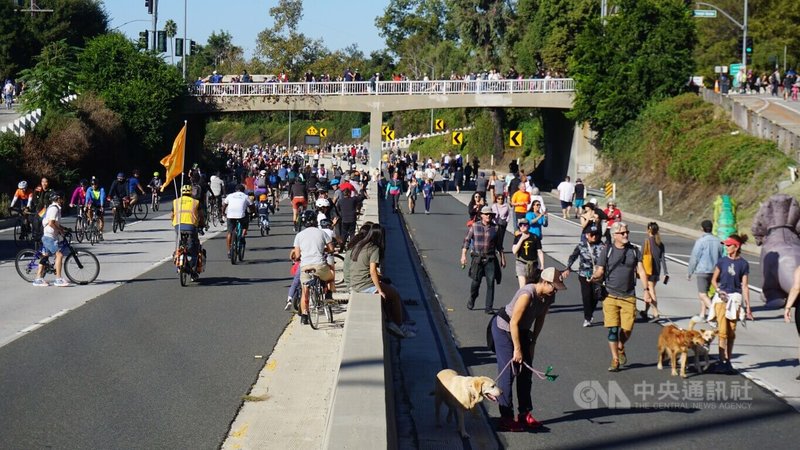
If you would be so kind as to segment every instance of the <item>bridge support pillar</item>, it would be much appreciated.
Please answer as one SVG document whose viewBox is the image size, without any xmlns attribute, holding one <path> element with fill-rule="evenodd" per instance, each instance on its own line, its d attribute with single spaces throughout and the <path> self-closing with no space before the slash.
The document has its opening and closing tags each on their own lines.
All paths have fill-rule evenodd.
<svg viewBox="0 0 800 450">
<path fill-rule="evenodd" d="M 369 168 L 379 168 L 381 161 L 381 145 L 382 143 L 381 128 L 383 124 L 382 117 L 382 110 L 374 110 L 370 112 L 369 154 Z"/>
<path fill-rule="evenodd" d="M 596 133 L 592 131 L 588 123 L 575 123 L 569 160 L 567 173 L 574 183 L 576 178 L 584 178 L 594 172 L 597 159 L 597 150 L 593 142 L 596 138 Z"/>
</svg>

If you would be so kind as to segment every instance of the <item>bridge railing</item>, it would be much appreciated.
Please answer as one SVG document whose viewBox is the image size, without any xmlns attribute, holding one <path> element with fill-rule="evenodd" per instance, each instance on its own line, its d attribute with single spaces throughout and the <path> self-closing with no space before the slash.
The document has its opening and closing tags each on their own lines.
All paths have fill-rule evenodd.
<svg viewBox="0 0 800 450">
<path fill-rule="evenodd" d="M 571 92 L 575 91 L 575 81 L 568 79 L 525 79 L 503 80 L 464 80 L 408 81 L 316 82 L 279 83 L 275 82 L 259 83 L 208 83 L 192 86 L 189 93 L 193 96 L 306 96 L 311 95 L 320 96 L 371 95 L 439 95 L 521 93 L 542 93 Z"/>
</svg>

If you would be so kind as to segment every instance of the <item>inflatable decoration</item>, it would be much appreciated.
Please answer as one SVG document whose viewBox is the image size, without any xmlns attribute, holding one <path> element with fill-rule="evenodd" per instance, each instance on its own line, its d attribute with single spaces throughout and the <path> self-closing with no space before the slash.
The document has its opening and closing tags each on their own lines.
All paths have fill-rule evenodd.
<svg viewBox="0 0 800 450">
<path fill-rule="evenodd" d="M 719 195 L 714 202 L 714 211 L 713 234 L 723 241 L 728 238 L 731 234 L 736 233 L 738 228 L 736 220 L 736 211 L 737 207 L 736 202 L 727 195 Z"/>
<path fill-rule="evenodd" d="M 789 291 L 792 285 L 794 270 L 800 263 L 800 203 L 793 197 L 783 194 L 777 194 L 770 197 L 767 202 L 762 203 L 752 225 L 752 231 L 758 245 L 762 246 L 760 259 L 763 276 L 762 295 L 768 308 L 780 308 L 784 306 Z"/>
</svg>

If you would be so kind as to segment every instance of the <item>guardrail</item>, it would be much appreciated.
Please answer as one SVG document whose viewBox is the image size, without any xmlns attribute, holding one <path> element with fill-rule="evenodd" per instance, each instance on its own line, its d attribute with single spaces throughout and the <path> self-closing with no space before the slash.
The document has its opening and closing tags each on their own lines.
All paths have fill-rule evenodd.
<svg viewBox="0 0 800 450">
<path fill-rule="evenodd" d="M 23 116 L 22 116 L 15 120 L 11 124 L 1 127 L 0 128 L 0 133 L 11 132 L 18 136 L 24 136 L 26 131 L 26 130 L 34 128 L 37 123 L 42 119 L 42 109 L 36 109 Z M 72 94 L 61 99 L 62 103 L 70 102 L 76 99 L 78 95 Z"/>
<path fill-rule="evenodd" d="M 371 95 L 434 95 L 544 93 L 575 92 L 575 83 L 573 79 L 560 79 L 478 80 L 407 81 L 319 82 L 306 82 L 284 83 L 271 82 L 261 83 L 205 83 L 190 87 L 190 96 L 320 96 Z"/>
</svg>

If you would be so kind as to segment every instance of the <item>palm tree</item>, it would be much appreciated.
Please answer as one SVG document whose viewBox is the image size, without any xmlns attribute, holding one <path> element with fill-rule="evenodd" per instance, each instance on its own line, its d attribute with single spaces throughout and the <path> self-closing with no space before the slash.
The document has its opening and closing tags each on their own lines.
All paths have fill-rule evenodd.
<svg viewBox="0 0 800 450">
<path fill-rule="evenodd" d="M 171 60 L 173 66 L 174 64 L 174 38 L 177 33 L 177 24 L 172 20 L 170 19 L 165 22 L 164 29 L 166 36 L 170 43 L 171 49 Z"/>
</svg>

